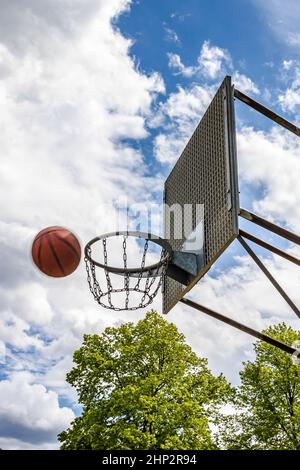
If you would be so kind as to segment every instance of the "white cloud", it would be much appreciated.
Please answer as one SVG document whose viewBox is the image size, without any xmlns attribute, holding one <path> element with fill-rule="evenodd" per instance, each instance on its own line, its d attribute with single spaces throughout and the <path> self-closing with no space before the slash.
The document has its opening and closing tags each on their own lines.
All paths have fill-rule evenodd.
<svg viewBox="0 0 300 470">
<path fill-rule="evenodd" d="M 161 163 L 171 163 L 176 161 L 188 140 L 194 128 L 200 119 L 207 107 L 213 95 L 213 88 L 206 86 L 194 85 L 189 89 L 185 89 L 179 86 L 177 92 L 170 94 L 166 102 L 161 106 L 160 113 L 167 119 L 167 123 L 164 129 L 155 139 L 154 146 L 154 155 Z"/>
<path fill-rule="evenodd" d="M 239 166 L 241 176 L 243 180 L 257 187 L 261 185 L 263 189 L 261 198 L 254 202 L 254 208 L 264 216 L 272 217 L 276 220 L 282 221 L 298 233 L 300 229 L 300 188 L 298 182 L 300 171 L 300 145 L 297 138 L 289 133 L 276 127 L 270 133 L 266 133 L 249 128 L 244 128 L 238 135 L 238 144 Z"/>
<path fill-rule="evenodd" d="M 282 67 L 281 82 L 284 87 L 280 95 L 279 93 L 278 100 L 284 112 L 288 111 L 292 113 L 297 113 L 300 102 L 300 64 L 298 60 L 283 60 Z"/>
<path fill-rule="evenodd" d="M 2 305 L 8 309 L 15 303 L 18 305 L 18 311 L 21 318 L 33 324 L 44 326 L 48 324 L 53 319 L 54 313 L 47 297 L 47 289 L 43 286 L 36 282 L 27 282 L 26 285 L 20 285 L 13 290 L 5 289 L 0 289 L 2 300 Z"/>
<path fill-rule="evenodd" d="M 210 80 L 214 81 L 221 80 L 227 74 L 231 73 L 232 75 L 232 80 L 236 87 L 245 93 L 261 94 L 257 85 L 247 76 L 236 70 L 232 73 L 233 70 L 233 66 L 231 57 L 228 51 L 219 47 L 211 45 L 209 41 L 204 41 L 196 65 L 188 66 L 184 65 L 180 56 L 174 53 L 168 53 L 168 66 L 174 71 L 174 75 L 181 75 L 187 78 L 191 78 L 195 77 L 200 80 Z M 167 138 L 165 135 L 161 135 L 158 139 L 160 141 L 160 145 L 165 145 Z M 185 113 L 186 107 L 181 111 L 183 116 Z M 179 93 L 181 93 L 182 88 L 179 88 Z"/>
<path fill-rule="evenodd" d="M 230 70 L 232 67 L 230 55 L 227 50 L 215 46 L 211 46 L 209 41 L 204 41 L 199 55 L 197 59 L 197 64 L 193 66 L 185 66 L 178 54 L 168 53 L 169 63 L 169 67 L 174 70 L 174 74 L 182 75 L 189 78 L 196 75 L 204 77 L 206 79 L 215 80 L 224 75 L 226 70 Z"/>
<path fill-rule="evenodd" d="M 284 70 L 291 70 L 289 69 L 293 66 L 294 62 L 293 60 L 283 60 L 282 65 Z"/>
<path fill-rule="evenodd" d="M 170 94 L 165 103 L 160 105 L 159 111 L 156 115 L 157 124 L 162 127 L 162 131 L 156 137 L 154 143 L 154 155 L 161 163 L 173 163 L 178 159 L 184 147 L 209 104 L 219 84 L 216 81 L 212 86 L 201 82 L 201 84 L 194 84 L 185 88 L 179 85 L 176 92 Z M 251 79 L 245 75 L 235 71 L 233 75 L 233 83 L 242 91 L 256 94 L 260 93 L 259 89 Z M 183 75 L 188 77 L 196 74 L 195 69 L 202 70 L 202 66 L 190 67 L 184 67 L 178 54 L 169 54 L 169 63 Z M 207 40 L 202 47 L 203 57 L 212 57 L 214 49 L 220 50 L 219 48 L 211 47 L 211 54 Z M 221 57 L 226 57 L 230 63 L 232 61 L 225 51 L 221 54 L 216 53 L 216 60 L 221 63 Z M 216 64 L 214 70 L 220 70 Z"/>
<path fill-rule="evenodd" d="M 300 33 L 288 33 L 287 40 L 288 44 L 291 46 L 299 46 L 300 44 Z"/>
<path fill-rule="evenodd" d="M 287 89 L 284 94 L 279 95 L 279 102 L 281 106 L 284 111 L 289 111 L 293 112 L 300 103 L 300 86 L 294 89 L 290 88 Z"/>
<path fill-rule="evenodd" d="M 0 341 L 0 364 L 5 364 L 6 360 L 6 356 L 7 352 L 5 343 L 4 341 Z"/>
<path fill-rule="evenodd" d="M 56 434 L 67 427 L 74 418 L 74 414 L 70 408 L 59 406 L 57 393 L 47 390 L 43 385 L 28 383 L 28 377 L 24 374 L 19 373 L 13 376 L 12 380 L 1 380 L 0 385 L 0 436 L 6 438 L 17 438 L 30 444 L 41 444 L 45 442 L 53 441 L 55 447 Z"/>
<path fill-rule="evenodd" d="M 164 29 L 166 34 L 166 39 L 167 41 L 175 43 L 176 45 L 180 45 L 181 42 L 177 34 L 173 29 L 168 27 L 165 25 Z"/>
<path fill-rule="evenodd" d="M 201 72 L 209 79 L 215 79 L 224 73 L 223 70 L 224 66 L 231 68 L 231 59 L 230 55 L 227 50 L 215 46 L 211 46 L 209 41 L 205 41 L 202 47 L 198 60 Z"/>
<path fill-rule="evenodd" d="M 109 231 L 113 223 L 111 207 L 113 200 L 125 195 L 130 203 L 139 199 L 140 203 L 152 201 L 161 175 L 146 177 L 147 167 L 140 151 L 123 142 L 123 138 L 144 139 L 148 134 L 145 121 L 152 116 L 152 107 L 157 95 L 164 92 L 164 84 L 160 75 L 155 72 L 149 75 L 139 72 L 129 54 L 131 44 L 110 22 L 130 5 L 128 0 L 73 0 L 54 0 L 47 6 L 36 0 L 24 0 L 24 8 L 20 9 L 17 0 L 1 2 L 0 35 L 0 77 L 1 128 L 0 143 L 1 162 L 0 183 L 0 207 L 1 301 L 0 305 L 1 341 L 7 342 L 6 359 L 7 373 L 31 372 L 19 379 L 17 375 L 2 383 L 3 410 L 6 426 L 2 425 L 2 443 L 15 448 L 29 448 L 40 431 L 45 448 L 55 441 L 55 434 L 67 426 L 73 414 L 69 408 L 58 408 L 58 394 L 74 398 L 74 393 L 65 384 L 65 373 L 70 369 L 73 350 L 81 344 L 83 333 L 101 332 L 104 326 L 120 320 L 121 315 L 104 311 L 94 302 L 88 289 L 83 262 L 73 275 L 62 280 L 47 278 L 34 269 L 30 256 L 31 240 L 41 228 L 51 225 L 62 225 L 73 229 L 83 243 L 100 233 Z M 19 402 L 16 396 L 17 385 L 22 388 Z"/>
<path fill-rule="evenodd" d="M 16 315 L 12 310 L 6 310 L 5 307 L 1 307 L 1 315 L 0 319 L 1 333 L 1 337 L 2 341 L 11 347 L 25 351 L 34 348 L 40 351 L 43 346 L 43 342 L 38 337 L 34 336 L 30 336 L 26 333 L 29 331 L 30 327 L 29 323 L 23 320 L 20 315 Z M 6 352 L 9 356 L 9 352 L 7 349 Z M 4 362 L 3 358 L 1 362 Z"/>
<path fill-rule="evenodd" d="M 21 440 L 22 439 L 8 438 L 1 438 L 0 436 L 0 448 L 4 450 L 54 450 L 59 449 L 59 442 L 44 442 L 40 444 L 36 443 L 32 444 Z"/>
<path fill-rule="evenodd" d="M 190 17 L 193 14 L 191 13 L 181 13 L 174 11 L 176 12 L 171 13 L 170 17 L 176 19 L 180 22 L 184 22 L 186 18 Z"/>
<path fill-rule="evenodd" d="M 236 71 L 233 75 L 232 80 L 234 85 L 241 91 L 245 93 L 261 94 L 258 88 L 252 80 L 248 77 Z"/>
<path fill-rule="evenodd" d="M 170 68 L 174 70 L 175 71 L 175 75 L 179 75 L 180 74 L 184 76 L 189 78 L 196 74 L 197 68 L 195 67 L 190 66 L 186 67 L 181 61 L 181 59 L 179 55 L 174 53 L 168 53 L 167 55 L 169 60 L 168 64 Z"/>
<path fill-rule="evenodd" d="M 132 171 L 138 161 L 142 170 L 142 158 L 139 153 L 125 146 L 116 146 L 115 142 L 121 137 L 146 138 L 145 116 L 149 113 L 154 94 L 163 91 L 163 82 L 156 73 L 148 77 L 137 72 L 128 54 L 130 43 L 101 18 L 101 10 L 71 41 L 63 37 L 58 41 L 50 27 L 42 32 L 44 45 L 47 38 L 52 50 L 43 56 L 42 51 L 28 48 L 22 57 L 15 56 L 14 74 L 2 82 L 1 95 L 2 106 L 7 110 L 1 116 L 3 130 L 0 142 L 1 152 L 5 157 L 2 168 L 2 190 L 7 192 L 12 184 L 16 190 L 11 194 L 9 208 L 2 203 L 2 215 L 10 219 L 15 216 L 20 217 L 19 201 L 22 200 L 23 207 L 30 208 L 36 224 L 44 224 L 41 219 L 50 219 L 52 211 L 58 217 L 56 207 L 60 206 L 60 220 L 64 219 L 68 207 L 70 219 L 74 221 L 77 212 L 86 213 L 85 207 L 91 207 L 91 194 L 101 178 L 99 201 L 107 194 L 117 194 L 119 185 L 117 178 L 122 178 L 126 172 L 131 174 L 132 187 L 139 184 L 140 171 L 136 171 L 134 180 Z M 23 221 L 29 222 L 28 209 L 23 209 Z M 48 209 L 42 216 L 41 211 L 46 205 Z M 110 171 L 108 160 L 114 169 Z M 93 164 L 98 165 L 95 172 Z M 14 146 L 10 145 L 13 138 Z"/>
<path fill-rule="evenodd" d="M 280 91 L 277 90 L 277 100 L 279 104 L 284 112 L 288 112 L 294 114 L 294 120 L 296 123 L 299 119 L 299 114 L 300 110 L 299 106 L 300 102 L 300 64 L 299 60 L 295 59 L 284 59 L 279 70 L 280 74 L 278 77 L 280 85 Z"/>
</svg>

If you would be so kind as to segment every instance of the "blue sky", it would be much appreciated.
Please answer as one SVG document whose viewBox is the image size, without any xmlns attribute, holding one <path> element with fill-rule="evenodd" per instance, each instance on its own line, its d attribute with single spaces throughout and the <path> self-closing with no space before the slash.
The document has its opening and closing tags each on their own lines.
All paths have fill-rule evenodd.
<svg viewBox="0 0 300 470">
<path fill-rule="evenodd" d="M 159 71 L 164 78 L 167 93 L 173 92 L 178 84 L 187 85 L 188 79 L 172 75 L 168 66 L 167 54 L 171 52 L 179 54 L 186 65 L 194 65 L 196 61 L 203 43 L 208 40 L 214 45 L 229 51 L 233 62 L 240 72 L 247 71 L 247 75 L 262 88 L 267 87 L 271 81 L 273 86 L 282 86 L 278 69 L 286 58 L 293 59 L 298 58 L 299 53 L 296 47 L 289 47 L 273 32 L 266 12 L 258 8 L 259 3 L 252 0 L 229 0 L 226 4 L 216 0 L 210 2 L 191 0 L 186 2 L 174 1 L 155 1 L 149 2 L 133 2 L 131 10 L 120 17 L 117 24 L 125 36 L 131 38 L 134 42 L 130 52 L 144 71 Z"/>
<path fill-rule="evenodd" d="M 146 311 L 123 314 L 102 309 L 93 301 L 87 288 L 83 263 L 74 274 L 63 281 L 42 276 L 31 264 L 30 249 L 34 235 L 45 226 L 60 225 L 73 229 L 83 245 L 97 234 L 112 231 L 114 220 L 112 216 L 115 201 L 126 200 L 133 208 L 146 207 L 161 201 L 163 182 L 226 74 L 231 74 L 237 87 L 294 122 L 300 122 L 300 9 L 297 0 L 286 0 L 283 10 L 281 0 L 204 1 L 126 0 L 23 0 L 21 9 L 18 0 L 2 0 L 0 20 L 0 99 L 2 107 L 0 145 L 0 253 L 2 264 L 0 279 L 0 447 L 7 449 L 52 449 L 58 446 L 56 435 L 65 428 L 79 411 L 76 394 L 66 383 L 65 376 L 72 366 L 72 352 L 81 345 L 83 334 L 101 332 L 106 326 L 141 319 Z M 237 103 L 237 140 L 242 205 L 299 233 L 300 229 L 300 140 Z M 283 320 L 295 327 L 299 326 L 293 314 L 235 243 L 191 294 L 192 298 L 260 330 Z M 166 317 L 177 325 L 197 354 L 207 357 L 214 373 L 223 372 L 232 383 L 238 383 L 242 361 L 253 357 L 252 338 L 179 305 Z M 300 303 L 298 270 L 284 261 L 257 250 L 296 303 Z M 299 249 L 253 227 L 253 231 L 299 255 Z M 161 310 L 161 300 L 159 295 L 152 307 Z"/>
<path fill-rule="evenodd" d="M 247 71 L 254 79 L 261 76 L 261 69 L 264 63 L 280 58 L 279 46 L 277 43 L 276 51 L 266 39 L 265 25 L 262 16 L 257 14 L 257 10 L 251 1 L 243 1 L 243 9 L 240 1 L 229 1 L 225 4 L 219 1 L 204 2 L 194 1 L 181 2 L 177 1 L 157 1 L 151 2 L 134 2 L 130 13 L 123 15 L 117 23 L 126 36 L 131 37 L 136 41 L 132 49 L 132 54 L 136 56 L 142 67 L 147 71 L 158 70 L 163 74 L 168 92 L 172 91 L 178 82 L 170 75 L 166 58 L 168 52 L 179 52 L 186 64 L 194 64 L 198 56 L 202 43 L 209 38 L 212 43 L 229 50 L 234 60 L 243 64 L 247 58 Z"/>
</svg>

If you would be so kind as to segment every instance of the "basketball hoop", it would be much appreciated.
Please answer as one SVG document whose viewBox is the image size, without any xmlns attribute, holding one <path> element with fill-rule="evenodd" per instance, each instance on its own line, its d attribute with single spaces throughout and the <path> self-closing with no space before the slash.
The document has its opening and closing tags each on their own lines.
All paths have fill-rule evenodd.
<svg viewBox="0 0 300 470">
<path fill-rule="evenodd" d="M 131 310 L 136 310 L 150 305 L 163 283 L 168 264 L 171 259 L 172 251 L 171 247 L 167 241 L 155 235 L 147 233 L 132 231 L 118 231 L 112 232 L 96 237 L 87 243 L 84 250 L 88 284 L 91 292 L 94 298 L 102 307 L 116 311 Z M 108 265 L 108 250 L 107 241 L 115 237 L 121 237 L 122 246 L 120 247 L 121 253 L 122 264 L 120 267 Z M 140 249 L 141 255 L 140 267 L 129 267 L 128 260 L 127 242 L 129 237 L 137 239 L 137 245 Z M 146 258 L 149 253 L 149 244 L 155 244 L 156 254 L 158 261 L 152 264 L 146 265 Z M 114 286 L 113 275 L 123 276 L 123 280 L 118 279 Z M 99 273 L 102 273 L 102 280 L 100 281 Z M 95 244 L 98 249 L 96 254 Z"/>
<path fill-rule="evenodd" d="M 300 128 L 275 113 L 233 87 L 231 83 L 231 76 L 226 76 L 167 179 L 164 188 L 164 232 L 169 241 L 147 233 L 132 231 L 111 232 L 92 239 L 85 247 L 85 261 L 89 288 L 95 300 L 105 308 L 120 311 L 141 309 L 152 303 L 159 290 L 163 286 L 163 313 L 168 313 L 179 301 L 203 313 L 249 334 L 298 358 L 300 350 L 293 347 L 184 297 L 207 272 L 233 241 L 237 239 L 282 297 L 300 319 L 300 310 L 280 285 L 248 244 L 246 239 L 299 266 L 300 259 L 241 229 L 239 225 L 239 216 L 300 246 L 300 236 L 240 207 L 239 200 L 234 98 L 238 99 L 296 135 L 300 137 Z M 39 232 L 32 243 L 32 260 L 43 273 L 53 277 L 63 277 L 72 273 L 78 266 L 81 255 L 80 245 L 73 233 L 63 227 L 51 226 Z M 130 258 L 136 259 L 138 250 L 141 254 L 140 266 L 129 267 Z M 192 208 L 190 221 L 186 221 L 184 204 Z M 110 241 L 117 238 L 121 242 L 118 256 L 115 242 L 110 249 Z M 154 243 L 154 252 L 149 254 L 149 246 Z M 114 263 L 114 259 L 123 265 L 118 267 Z M 153 263 L 154 254 L 159 260 Z"/>
</svg>

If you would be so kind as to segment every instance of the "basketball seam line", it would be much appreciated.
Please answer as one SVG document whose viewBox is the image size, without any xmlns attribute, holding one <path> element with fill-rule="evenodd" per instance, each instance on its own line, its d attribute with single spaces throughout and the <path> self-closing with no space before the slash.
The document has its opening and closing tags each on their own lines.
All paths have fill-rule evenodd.
<svg viewBox="0 0 300 470">
<path fill-rule="evenodd" d="M 61 264 L 56 252 L 55 251 L 54 247 L 50 238 L 47 234 L 46 237 L 46 238 L 48 242 L 52 253 L 54 258 L 58 265 L 60 269 L 64 276 L 67 274 L 65 272 L 62 265 Z"/>
<path fill-rule="evenodd" d="M 52 233 L 58 232 L 63 228 L 59 227 L 58 228 L 50 230 L 50 231 L 39 234 L 35 237 L 34 241 L 37 241 L 38 240 L 45 235 Z M 41 231 L 46 230 L 48 229 L 44 229 Z"/>
<path fill-rule="evenodd" d="M 73 236 L 74 240 L 78 243 L 79 247 L 79 253 L 76 249 L 69 241 L 59 236 L 58 234 L 54 233 L 55 238 L 60 241 L 67 245 L 75 254 L 80 256 L 81 258 L 80 247 L 80 246 L 75 236 Z M 72 235 L 71 232 L 70 235 Z"/>
</svg>

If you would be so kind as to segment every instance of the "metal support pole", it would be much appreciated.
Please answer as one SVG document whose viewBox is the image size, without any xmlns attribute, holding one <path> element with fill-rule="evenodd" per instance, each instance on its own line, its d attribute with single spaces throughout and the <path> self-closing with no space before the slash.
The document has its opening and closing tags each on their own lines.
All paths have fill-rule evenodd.
<svg viewBox="0 0 300 470">
<path fill-rule="evenodd" d="M 288 130 L 296 135 L 300 138 L 300 128 L 294 124 L 283 118 L 274 112 L 264 106 L 243 93 L 236 89 L 234 89 L 234 96 L 238 99 L 259 112 Z"/>
<path fill-rule="evenodd" d="M 297 265 L 300 266 L 300 260 L 292 255 L 291 255 L 280 249 L 262 240 L 247 232 L 243 230 L 239 230 L 239 234 L 243 237 L 246 238 L 256 244 L 268 250 Z"/>
<path fill-rule="evenodd" d="M 189 299 L 184 298 L 179 301 L 185 304 L 214 318 L 219 320 L 256 338 L 280 349 L 292 355 L 299 356 L 300 354 L 300 350 L 294 348 L 288 345 L 265 334 L 251 328 L 245 325 L 230 318 L 201 305 Z"/>
<path fill-rule="evenodd" d="M 294 303 L 285 292 L 283 289 L 268 270 L 262 262 L 253 251 L 243 238 L 239 235 L 238 234 L 238 239 L 241 244 L 262 271 L 273 285 L 283 298 L 297 315 L 300 319 L 300 312 L 296 305 Z"/>
<path fill-rule="evenodd" d="M 246 210 L 241 208 L 239 214 L 239 215 L 247 220 L 252 222 L 288 240 L 298 245 L 300 245 L 300 236 L 297 235 L 266 220 Z"/>
</svg>

